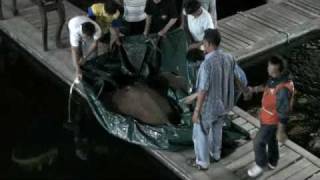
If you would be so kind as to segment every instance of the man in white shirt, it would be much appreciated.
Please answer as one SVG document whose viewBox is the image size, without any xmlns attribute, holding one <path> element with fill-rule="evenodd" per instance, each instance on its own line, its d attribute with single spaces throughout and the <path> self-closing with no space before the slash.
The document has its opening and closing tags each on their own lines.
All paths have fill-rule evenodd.
<svg viewBox="0 0 320 180">
<path fill-rule="evenodd" d="M 201 7 L 201 3 L 199 1 L 195 0 L 190 0 L 192 1 L 187 2 L 185 6 L 185 13 L 187 14 L 186 21 L 186 27 L 191 36 L 191 42 L 192 42 L 188 49 L 191 49 L 200 48 L 204 35 L 205 30 L 210 29 L 214 29 L 216 28 L 208 11 Z"/>
<path fill-rule="evenodd" d="M 68 24 L 70 44 L 71 46 L 72 59 L 75 67 L 76 69 L 76 78 L 81 79 L 82 77 L 82 73 L 80 67 L 80 65 L 84 63 L 84 61 L 97 55 L 97 43 L 101 36 L 101 29 L 98 24 L 86 16 L 76 16 L 71 19 Z"/>
<path fill-rule="evenodd" d="M 199 0 L 201 4 L 201 6 L 209 12 L 212 18 L 214 24 L 217 29 L 217 19 L 216 4 L 216 0 Z"/>
</svg>

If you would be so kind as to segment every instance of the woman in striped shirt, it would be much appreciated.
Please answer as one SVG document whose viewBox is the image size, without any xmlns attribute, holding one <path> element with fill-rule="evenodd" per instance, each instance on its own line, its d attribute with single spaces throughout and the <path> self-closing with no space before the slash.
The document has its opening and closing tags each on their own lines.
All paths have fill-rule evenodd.
<svg viewBox="0 0 320 180">
<path fill-rule="evenodd" d="M 124 18 L 126 25 L 128 29 L 128 34 L 126 35 L 133 35 L 142 34 L 144 30 L 146 15 L 144 11 L 146 3 L 146 0 L 120 0 L 120 3 L 123 5 L 124 9 Z"/>
</svg>

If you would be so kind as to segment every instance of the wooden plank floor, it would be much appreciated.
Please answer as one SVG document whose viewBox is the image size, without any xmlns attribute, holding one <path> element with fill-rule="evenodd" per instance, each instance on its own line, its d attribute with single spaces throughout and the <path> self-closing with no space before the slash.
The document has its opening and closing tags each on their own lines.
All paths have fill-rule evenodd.
<svg viewBox="0 0 320 180">
<path fill-rule="evenodd" d="M 276 4 L 267 4 L 245 12 L 240 12 L 235 15 L 219 21 L 218 25 L 223 37 L 222 43 L 222 47 L 236 56 L 237 60 L 241 61 L 256 54 L 285 43 L 289 40 L 302 36 L 315 30 L 319 30 L 320 18 L 320 0 L 284 0 L 280 3 Z M 69 48 L 61 49 L 57 49 L 54 45 L 53 37 L 56 26 L 58 22 L 57 15 L 53 12 L 48 15 L 49 25 L 49 51 L 45 52 L 42 50 L 41 27 L 41 23 L 37 7 L 27 0 L 18 0 L 19 16 L 13 17 L 11 10 L 11 0 L 2 0 L 3 4 L 5 20 L 0 21 L 0 29 L 36 58 L 41 63 L 65 82 L 70 85 L 74 77 L 74 69 L 72 65 L 70 52 Z M 239 147 L 230 155 L 219 162 L 211 165 L 209 170 L 205 172 L 193 169 L 186 165 L 186 159 L 194 156 L 193 149 L 189 149 L 179 152 L 158 151 L 147 149 L 146 150 L 175 173 L 182 179 L 248 179 L 246 171 L 254 161 L 254 157 L 252 141 L 249 142 Z M 259 179 L 310 179 L 312 180 L 319 179 L 320 173 L 320 161 L 319 159 L 291 141 L 290 141 L 280 147 L 281 159 L 277 170 L 265 172 Z M 234 108 L 233 112 L 229 115 L 233 117 L 232 121 L 234 125 L 254 136 L 258 129 L 259 125 L 258 121 L 254 118 L 238 108 Z M 84 12 L 65 1 L 67 19 L 77 15 L 84 14 Z M 68 43 L 68 35 L 66 26 L 64 26 L 63 33 L 63 42 Z"/>
</svg>

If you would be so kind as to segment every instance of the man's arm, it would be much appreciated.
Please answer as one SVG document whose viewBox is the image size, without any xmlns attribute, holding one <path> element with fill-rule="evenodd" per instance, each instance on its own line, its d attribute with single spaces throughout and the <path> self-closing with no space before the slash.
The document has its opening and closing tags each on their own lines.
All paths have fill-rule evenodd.
<svg viewBox="0 0 320 180">
<path fill-rule="evenodd" d="M 143 33 L 146 37 L 149 33 L 152 20 L 152 16 L 151 15 L 147 15 L 146 22 L 144 30 L 144 33 Z"/>
<path fill-rule="evenodd" d="M 191 49 L 196 49 L 200 48 L 203 43 L 204 42 L 195 42 L 197 43 L 193 43 L 188 47 L 189 51 Z"/>
<path fill-rule="evenodd" d="M 79 78 L 81 78 L 82 72 L 81 74 L 80 63 L 81 60 L 79 47 L 72 46 L 71 48 L 72 58 L 74 66 L 76 69 L 76 76 Z"/>
<path fill-rule="evenodd" d="M 194 93 L 184 98 L 183 101 L 185 104 L 190 104 L 197 98 L 198 94 L 199 93 Z"/>
<path fill-rule="evenodd" d="M 169 29 L 177 22 L 177 18 L 172 18 L 160 32 L 158 32 L 158 35 L 162 36 L 166 34 Z"/>
<path fill-rule="evenodd" d="M 94 41 L 89 48 L 87 55 L 85 55 L 84 59 L 87 59 L 88 56 L 89 58 L 91 54 L 96 51 L 96 50 L 98 46 L 98 42 L 99 41 L 95 40 Z"/>
<path fill-rule="evenodd" d="M 276 104 L 276 108 L 278 115 L 280 119 L 280 123 L 278 125 L 277 134 L 277 138 L 279 142 L 284 143 L 288 138 L 286 132 L 286 126 L 288 122 L 289 117 L 288 116 L 290 108 L 290 94 L 288 89 L 286 88 L 282 88 L 277 94 Z"/>
<path fill-rule="evenodd" d="M 206 91 L 202 90 L 200 90 L 197 94 L 197 98 L 196 105 L 192 119 L 193 123 L 198 123 L 199 121 L 199 115 L 202 109 L 203 103 L 205 99 L 207 94 Z"/>
<path fill-rule="evenodd" d="M 286 88 L 284 88 L 280 90 L 279 91 L 277 94 L 277 112 L 280 119 L 280 123 L 284 124 L 285 125 L 287 124 L 289 117 L 288 119 L 288 115 L 290 107 L 290 94 L 288 89 Z"/>
</svg>

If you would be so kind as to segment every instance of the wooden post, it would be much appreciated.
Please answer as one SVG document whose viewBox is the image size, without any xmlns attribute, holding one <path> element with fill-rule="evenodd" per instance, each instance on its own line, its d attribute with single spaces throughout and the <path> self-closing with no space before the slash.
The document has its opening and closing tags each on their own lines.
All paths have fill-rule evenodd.
<svg viewBox="0 0 320 180">
<path fill-rule="evenodd" d="M 43 46 L 43 50 L 46 51 L 48 50 L 48 42 L 47 44 L 48 38 L 48 33 L 47 29 L 48 31 L 48 26 L 47 13 L 45 9 L 45 7 L 40 5 L 39 7 L 40 17 L 41 15 L 42 31 L 42 36 Z"/>
<path fill-rule="evenodd" d="M 4 19 L 3 18 L 2 4 L 2 0 L 0 0 L 0 20 Z"/>
<path fill-rule="evenodd" d="M 16 0 L 12 0 L 13 11 L 13 15 L 16 16 L 18 15 L 17 3 Z"/>
<path fill-rule="evenodd" d="M 56 45 L 58 48 L 62 48 L 64 47 L 61 41 L 61 35 L 64 23 L 66 18 L 64 5 L 62 1 L 63 0 L 58 0 L 57 5 L 57 10 L 59 18 L 59 24 L 56 31 Z"/>
<path fill-rule="evenodd" d="M 41 15 L 42 29 L 43 47 L 44 51 L 47 51 L 48 49 L 48 24 L 47 13 L 51 11 L 57 11 L 59 18 L 59 23 L 56 29 L 55 39 L 56 43 L 56 46 L 59 48 L 63 48 L 63 46 L 61 40 L 61 36 L 62 30 L 65 20 L 65 9 L 62 0 L 37 0 L 36 3 L 39 7 L 40 17 Z"/>
</svg>

